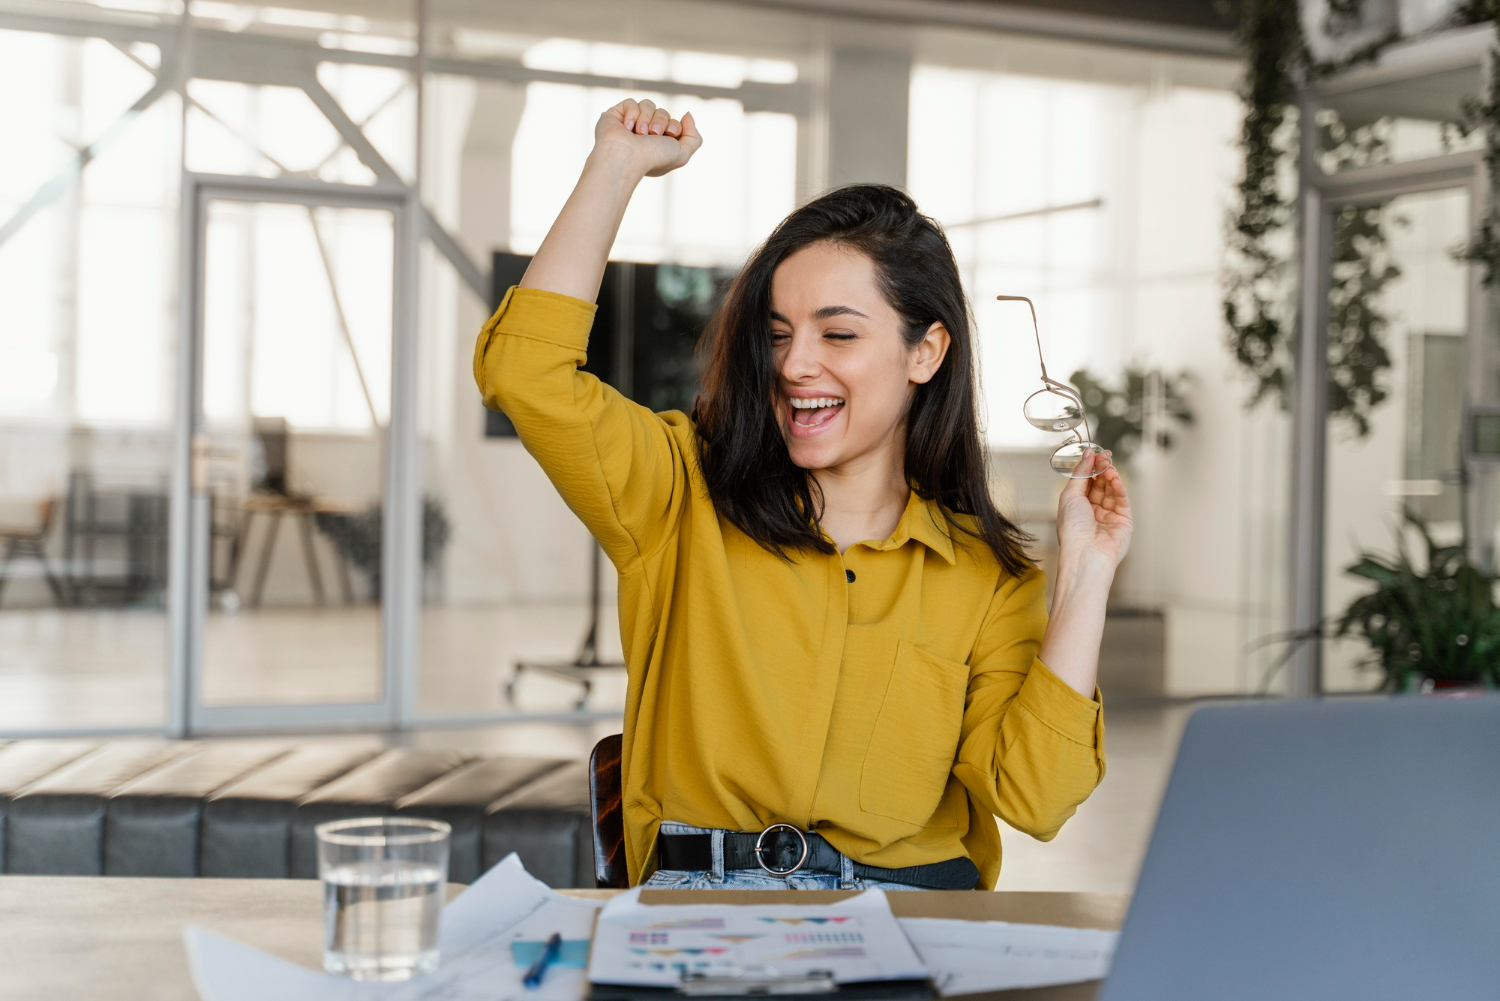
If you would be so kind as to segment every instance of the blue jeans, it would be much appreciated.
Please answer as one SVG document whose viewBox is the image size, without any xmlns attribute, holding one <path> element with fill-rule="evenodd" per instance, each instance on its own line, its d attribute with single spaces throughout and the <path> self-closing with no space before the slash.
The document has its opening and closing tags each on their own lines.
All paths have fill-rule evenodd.
<svg viewBox="0 0 1500 1001">
<path fill-rule="evenodd" d="M 911 885 L 853 876 L 853 860 L 841 856 L 842 872 L 837 874 L 824 872 L 799 871 L 784 877 L 773 875 L 759 868 L 728 870 L 724 868 L 723 837 L 726 831 L 705 829 L 665 820 L 661 825 L 661 834 L 710 834 L 713 869 L 692 871 L 682 870 L 658 870 L 642 885 L 646 888 L 659 889 L 836 890 L 841 889 L 862 890 L 876 888 L 884 890 L 914 890 L 919 888 Z"/>
</svg>

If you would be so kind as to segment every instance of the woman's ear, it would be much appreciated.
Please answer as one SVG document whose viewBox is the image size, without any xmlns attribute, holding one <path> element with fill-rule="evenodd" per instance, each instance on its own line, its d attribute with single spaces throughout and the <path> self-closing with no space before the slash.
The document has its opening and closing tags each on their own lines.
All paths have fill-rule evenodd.
<svg viewBox="0 0 1500 1001">
<path fill-rule="evenodd" d="M 924 384 L 934 376 L 941 366 L 951 343 L 951 337 L 945 326 L 940 322 L 934 322 L 912 350 L 909 371 L 909 381 L 913 383 Z"/>
</svg>

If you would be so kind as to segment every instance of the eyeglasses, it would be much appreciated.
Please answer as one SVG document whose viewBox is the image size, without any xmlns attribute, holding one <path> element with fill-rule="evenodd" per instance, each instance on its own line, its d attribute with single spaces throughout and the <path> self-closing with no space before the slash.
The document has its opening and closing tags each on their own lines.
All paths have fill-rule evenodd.
<svg viewBox="0 0 1500 1001">
<path fill-rule="evenodd" d="M 1053 432 L 1071 432 L 1069 439 L 1051 454 L 1050 465 L 1058 474 L 1071 478 L 1088 478 L 1104 472 L 1111 464 L 1103 448 L 1092 441 L 1083 402 L 1074 388 L 1049 377 L 1043 359 L 1035 307 L 1029 298 L 1022 296 L 997 295 L 999 301 L 1024 302 L 1030 309 L 1044 388 L 1029 396 L 1022 407 L 1025 418 L 1035 428 Z M 1096 462 L 1091 472 L 1077 472 L 1078 465 L 1091 454 L 1103 457 Z"/>
</svg>

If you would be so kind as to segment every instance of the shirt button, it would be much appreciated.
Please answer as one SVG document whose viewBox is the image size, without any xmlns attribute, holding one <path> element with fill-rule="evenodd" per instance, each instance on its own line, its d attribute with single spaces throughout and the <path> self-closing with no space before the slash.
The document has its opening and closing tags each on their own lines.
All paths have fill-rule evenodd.
<svg viewBox="0 0 1500 1001">
<path fill-rule="evenodd" d="M 849 584 L 855 582 L 856 576 L 852 569 L 846 569 L 846 580 Z"/>
</svg>

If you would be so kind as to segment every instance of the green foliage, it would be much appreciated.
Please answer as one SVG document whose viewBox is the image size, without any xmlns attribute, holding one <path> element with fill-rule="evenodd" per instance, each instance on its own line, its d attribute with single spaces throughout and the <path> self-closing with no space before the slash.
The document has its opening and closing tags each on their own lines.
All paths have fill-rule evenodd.
<svg viewBox="0 0 1500 1001">
<path fill-rule="evenodd" d="M 1251 406 L 1268 396 L 1285 403 L 1290 386 L 1290 314 L 1284 295 L 1288 263 L 1275 242 L 1289 240 L 1288 229 L 1294 218 L 1294 201 L 1283 192 L 1283 164 L 1292 153 L 1297 138 L 1291 113 L 1297 94 L 1296 72 L 1308 62 L 1296 0 L 1242 0 L 1238 7 L 1237 43 L 1247 62 L 1240 93 L 1246 109 L 1240 140 L 1245 169 L 1237 187 L 1239 207 L 1231 218 L 1228 233 L 1229 264 L 1225 276 L 1224 318 L 1229 330 L 1229 346 L 1237 361 L 1253 379 Z"/>
<path fill-rule="evenodd" d="M 1422 568 L 1412 560 L 1403 537 L 1398 535 L 1395 557 L 1366 552 L 1345 571 L 1373 582 L 1375 590 L 1354 600 L 1337 621 L 1334 636 L 1360 636 L 1371 646 L 1370 666 L 1378 666 L 1384 674 L 1382 689 L 1396 691 L 1417 687 L 1424 678 L 1439 682 L 1495 684 L 1500 681 L 1500 612 L 1493 598 L 1497 577 L 1470 564 L 1465 545 L 1439 546 L 1423 521 L 1408 511 L 1405 520 L 1418 531 L 1427 549 Z"/>
<path fill-rule="evenodd" d="M 1132 366 L 1125 369 L 1122 385 L 1112 386 L 1085 370 L 1074 371 L 1069 380 L 1078 391 L 1090 418 L 1092 438 L 1096 443 L 1113 452 L 1116 462 L 1127 461 L 1141 445 L 1146 435 L 1148 414 L 1153 407 L 1159 411 L 1152 430 L 1156 445 L 1168 450 L 1174 445 L 1173 424 L 1191 425 L 1195 419 L 1185 397 L 1189 377 L 1185 372 L 1171 377 L 1159 371 L 1148 371 Z"/>
<path fill-rule="evenodd" d="M 1381 379 L 1393 365 L 1384 341 L 1389 319 L 1377 307 L 1385 286 L 1402 274 L 1390 254 L 1385 233 L 1386 213 L 1382 206 L 1344 206 L 1333 216 L 1328 331 L 1329 369 L 1329 412 L 1347 420 L 1359 438 L 1369 433 L 1371 412 L 1389 395 Z M 1386 162 L 1388 122 L 1383 121 L 1350 129 L 1333 112 L 1325 112 L 1319 120 L 1321 167 L 1328 172 Z"/>
<path fill-rule="evenodd" d="M 1385 285 L 1402 274 L 1390 257 L 1382 227 L 1383 208 L 1376 206 L 1345 206 L 1335 214 L 1331 252 L 1332 268 L 1329 293 L 1329 411 L 1348 420 L 1359 438 L 1370 430 L 1370 413 L 1389 395 L 1380 378 L 1392 367 L 1392 359 L 1385 345 L 1386 316 L 1373 307 Z"/>
<path fill-rule="evenodd" d="M 1460 124 L 1461 132 L 1466 134 L 1480 128 L 1485 130 L 1484 160 L 1489 174 L 1491 189 L 1486 209 L 1468 243 L 1456 252 L 1457 259 L 1481 265 L 1482 271 L 1482 284 L 1488 288 L 1500 287 L 1500 79 L 1500 47 L 1491 51 L 1489 81 L 1484 99 L 1467 98 L 1463 104 L 1463 119 Z M 1492 20 L 1500 5 L 1491 0 L 1475 7 L 1491 11 Z"/>
<path fill-rule="evenodd" d="M 1457 5 L 1453 15 L 1453 22 L 1458 25 L 1470 25 L 1490 21 L 1496 21 L 1500 16 L 1500 0 L 1465 0 Z"/>
<path fill-rule="evenodd" d="M 1243 0 L 1237 39 L 1248 63 L 1242 95 L 1247 110 L 1240 143 L 1246 166 L 1238 189 L 1240 208 L 1231 221 L 1224 304 L 1229 349 L 1252 379 L 1251 407 L 1267 397 L 1288 406 L 1293 375 L 1293 308 L 1289 300 L 1289 250 L 1296 205 L 1282 189 L 1296 159 L 1295 103 L 1299 79 L 1322 77 L 1342 67 L 1314 64 L 1307 50 L 1295 0 Z M 1389 394 L 1380 381 L 1392 364 L 1383 339 L 1388 322 L 1379 308 L 1379 293 L 1400 274 L 1388 255 L 1381 207 L 1346 208 L 1334 218 L 1329 310 L 1329 416 L 1346 421 L 1360 438 L 1370 431 L 1370 414 Z M 1319 117 L 1320 167 L 1329 171 L 1381 162 L 1387 157 L 1383 122 L 1350 130 L 1330 112 Z M 1330 4 L 1330 20 L 1357 21 L 1361 9 L 1358 0 Z M 1347 64 L 1372 58 L 1386 41 L 1350 57 Z"/>
</svg>

